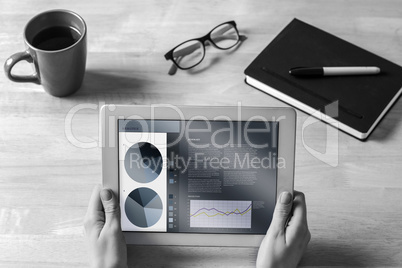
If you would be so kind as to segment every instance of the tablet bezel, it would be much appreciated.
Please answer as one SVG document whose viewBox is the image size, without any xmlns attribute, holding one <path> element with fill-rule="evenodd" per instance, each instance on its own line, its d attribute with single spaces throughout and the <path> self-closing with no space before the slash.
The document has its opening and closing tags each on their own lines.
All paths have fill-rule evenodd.
<svg viewBox="0 0 402 268">
<path fill-rule="evenodd" d="M 119 200 L 118 129 L 118 119 L 184 120 L 218 120 L 225 117 L 235 121 L 245 121 L 250 120 L 261 121 L 261 118 L 279 122 L 278 143 L 278 158 L 285 158 L 285 167 L 277 168 L 277 188 L 276 192 L 277 198 L 282 191 L 293 192 L 294 178 L 296 115 L 294 108 L 273 108 L 236 106 L 232 107 L 202 106 L 176 106 L 168 104 L 149 105 L 108 105 L 101 106 L 100 115 L 102 158 L 102 174 L 103 186 L 112 190 Z M 264 235 L 254 234 L 237 234 L 173 233 L 131 232 L 123 232 L 127 244 L 148 245 L 174 245 L 197 246 L 231 246 L 254 247 L 259 246 Z"/>
</svg>

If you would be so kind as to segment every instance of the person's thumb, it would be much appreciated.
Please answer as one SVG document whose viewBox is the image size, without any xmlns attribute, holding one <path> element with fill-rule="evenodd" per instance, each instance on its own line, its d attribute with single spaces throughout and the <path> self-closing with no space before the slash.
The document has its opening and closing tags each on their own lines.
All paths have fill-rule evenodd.
<svg viewBox="0 0 402 268">
<path fill-rule="evenodd" d="M 270 229 L 272 229 L 277 233 L 284 232 L 286 223 L 287 223 L 288 219 L 290 216 L 292 210 L 293 200 L 292 194 L 288 192 L 283 192 L 280 196 L 278 200 L 275 208 L 271 225 Z"/>
<path fill-rule="evenodd" d="M 119 224 L 120 222 L 120 210 L 119 205 L 117 201 L 117 199 L 113 193 L 110 189 L 102 189 L 100 193 L 100 195 L 105 213 L 105 224 Z"/>
</svg>

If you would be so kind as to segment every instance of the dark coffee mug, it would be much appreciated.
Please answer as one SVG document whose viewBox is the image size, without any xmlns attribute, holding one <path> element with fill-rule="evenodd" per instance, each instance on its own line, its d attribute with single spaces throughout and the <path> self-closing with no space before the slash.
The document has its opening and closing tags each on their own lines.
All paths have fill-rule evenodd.
<svg viewBox="0 0 402 268">
<path fill-rule="evenodd" d="M 41 84 L 47 93 L 57 97 L 63 97 L 74 93 L 81 87 L 85 72 L 86 58 L 87 51 L 86 36 L 87 29 L 84 20 L 77 14 L 71 11 L 65 10 L 50 10 L 37 15 L 30 20 L 27 24 L 24 31 L 24 40 L 26 47 L 26 51 L 17 53 L 8 58 L 4 66 L 5 72 L 9 79 L 16 82 L 31 82 Z M 11 73 L 13 66 L 22 59 L 34 64 L 35 73 L 25 76 L 15 75 Z"/>
</svg>

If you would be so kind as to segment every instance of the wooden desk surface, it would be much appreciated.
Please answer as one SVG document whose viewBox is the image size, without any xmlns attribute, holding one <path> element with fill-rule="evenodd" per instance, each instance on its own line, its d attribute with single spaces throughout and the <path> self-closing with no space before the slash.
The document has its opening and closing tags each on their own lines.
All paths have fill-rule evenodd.
<svg viewBox="0 0 402 268">
<path fill-rule="evenodd" d="M 64 99 L 48 96 L 39 85 L 10 82 L 4 75 L 0 75 L 0 267 L 87 267 L 87 254 L 82 223 L 93 186 L 101 181 L 101 151 L 99 147 L 85 149 L 77 147 L 71 135 L 66 132 L 65 119 L 69 111 L 78 105 L 87 108 L 78 111 L 73 118 L 71 129 L 76 142 L 91 144 L 98 141 L 98 107 L 104 103 L 127 104 L 226 105 L 285 106 L 287 105 L 244 84 L 243 70 L 289 21 L 295 17 L 317 26 L 395 62 L 402 66 L 402 6 L 398 0 L 266 1 L 130 1 L 126 0 L 108 1 L 27 1 L 0 0 L 0 63 L 13 53 L 24 50 L 22 32 L 27 21 L 41 11 L 57 8 L 69 9 L 81 14 L 88 24 L 88 48 L 87 71 L 83 86 L 76 94 Z M 345 267 L 402 267 L 402 101 L 399 100 L 365 143 L 344 134 L 330 130 L 329 147 L 339 151 L 330 157 L 339 163 L 333 168 L 315 157 L 308 148 L 325 154 L 326 138 L 326 125 L 319 122 L 306 128 L 302 139 L 302 127 L 308 117 L 305 113 L 298 111 L 295 188 L 306 193 L 308 208 L 308 219 L 313 239 L 300 265 L 308 267 L 336 266 Z M 137 247 L 129 246 L 129 262 L 131 267 L 251 267 L 255 265 L 256 249 L 248 248 L 149 247 Z M 194 71 L 180 71 L 174 76 L 166 75 L 170 65 L 163 57 L 164 53 L 181 41 L 204 34 L 217 24 L 232 19 L 236 20 L 240 32 L 249 38 L 233 53 L 208 49 L 205 61 Z M 31 72 L 31 67 L 26 63 L 19 63 L 15 73 Z"/>
</svg>

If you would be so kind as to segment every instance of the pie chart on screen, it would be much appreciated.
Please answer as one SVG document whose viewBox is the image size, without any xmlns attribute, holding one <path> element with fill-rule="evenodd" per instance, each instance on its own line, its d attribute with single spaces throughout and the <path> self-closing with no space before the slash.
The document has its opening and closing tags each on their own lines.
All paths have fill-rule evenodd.
<svg viewBox="0 0 402 268">
<path fill-rule="evenodd" d="M 162 156 L 160 152 L 153 144 L 146 142 L 139 142 L 132 145 L 127 151 L 125 155 L 124 164 L 127 174 L 135 181 L 142 183 L 148 183 L 153 181 L 158 177 L 162 170 L 163 163 Z"/>
<path fill-rule="evenodd" d="M 142 187 L 134 190 L 130 193 L 125 202 L 125 210 L 127 217 L 130 221 L 130 222 L 136 226 L 144 228 L 150 227 L 157 223 L 161 217 L 163 209 L 163 205 L 161 199 L 157 193 L 150 188 Z"/>
</svg>

